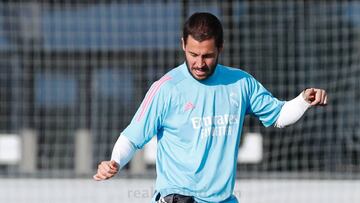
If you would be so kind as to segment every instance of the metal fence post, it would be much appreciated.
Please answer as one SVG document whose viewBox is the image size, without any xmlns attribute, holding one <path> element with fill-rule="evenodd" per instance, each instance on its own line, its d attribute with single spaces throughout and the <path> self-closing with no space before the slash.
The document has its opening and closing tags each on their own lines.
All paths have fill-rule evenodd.
<svg viewBox="0 0 360 203">
<path fill-rule="evenodd" d="M 21 160 L 19 166 L 21 172 L 26 173 L 35 173 L 37 169 L 37 150 L 38 152 L 37 136 L 36 132 L 33 130 L 27 129 L 20 132 L 22 140 L 21 146 L 22 150 L 21 155 L 22 153 Z"/>
<path fill-rule="evenodd" d="M 74 161 L 75 161 L 74 165 L 75 169 L 75 173 L 78 175 L 83 175 L 88 174 L 92 172 L 92 138 L 91 134 L 89 130 L 81 129 L 76 132 L 75 137 L 75 145 L 74 143 L 75 149 L 75 157 Z"/>
</svg>

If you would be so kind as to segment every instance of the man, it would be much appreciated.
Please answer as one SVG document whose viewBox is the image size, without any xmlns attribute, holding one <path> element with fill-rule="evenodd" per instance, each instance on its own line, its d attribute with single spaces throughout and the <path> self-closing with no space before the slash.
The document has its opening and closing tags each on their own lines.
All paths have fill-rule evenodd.
<svg viewBox="0 0 360 203">
<path fill-rule="evenodd" d="M 327 104 L 327 94 L 323 89 L 310 88 L 305 90 L 296 98 L 287 102 L 280 101 L 272 96 L 262 85 L 246 72 L 218 64 L 218 58 L 223 48 L 223 32 L 221 23 L 214 15 L 207 13 L 195 13 L 186 22 L 183 29 L 182 46 L 185 53 L 186 62 L 170 71 L 152 85 L 141 105 L 130 124 L 120 135 L 114 147 L 111 160 L 101 162 L 98 167 L 97 174 L 93 176 L 95 180 L 103 180 L 113 177 L 132 157 L 137 149 L 142 148 L 153 136 L 157 136 L 158 143 L 156 165 L 157 176 L 156 185 L 156 192 L 152 202 L 238 202 L 233 194 L 236 172 L 237 157 L 242 127 L 245 115 L 251 114 L 259 118 L 265 127 L 270 126 L 283 127 L 296 122 L 310 106 L 323 105 Z"/>
</svg>

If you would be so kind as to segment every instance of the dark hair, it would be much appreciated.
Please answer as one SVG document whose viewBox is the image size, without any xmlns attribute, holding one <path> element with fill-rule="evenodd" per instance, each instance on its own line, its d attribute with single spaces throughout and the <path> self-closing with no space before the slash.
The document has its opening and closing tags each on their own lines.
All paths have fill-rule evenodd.
<svg viewBox="0 0 360 203">
<path fill-rule="evenodd" d="M 210 13 L 206 13 L 202 12 L 200 13 L 195 13 L 189 17 L 187 21 L 184 23 L 183 32 L 183 39 L 185 44 L 186 44 L 188 36 L 190 35 L 196 40 L 200 42 L 214 37 L 215 41 L 217 47 L 220 48 L 223 46 L 223 29 L 221 23 L 217 17 Z"/>
</svg>

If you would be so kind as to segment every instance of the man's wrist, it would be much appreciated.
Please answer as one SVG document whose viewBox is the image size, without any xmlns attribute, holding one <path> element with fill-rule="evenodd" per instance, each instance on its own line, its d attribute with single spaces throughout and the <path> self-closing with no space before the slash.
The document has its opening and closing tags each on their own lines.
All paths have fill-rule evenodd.
<svg viewBox="0 0 360 203">
<path fill-rule="evenodd" d="M 301 95 L 304 101 L 308 104 L 309 104 L 310 107 L 311 101 L 306 98 L 305 94 L 306 90 L 310 89 L 312 88 L 305 88 L 301 93 Z"/>
</svg>

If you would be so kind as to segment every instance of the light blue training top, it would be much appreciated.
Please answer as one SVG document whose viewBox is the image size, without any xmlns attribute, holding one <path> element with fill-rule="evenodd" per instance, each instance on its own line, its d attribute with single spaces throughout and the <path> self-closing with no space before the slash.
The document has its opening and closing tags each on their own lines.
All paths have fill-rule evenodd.
<svg viewBox="0 0 360 203">
<path fill-rule="evenodd" d="M 156 168 L 157 176 L 155 189 L 163 196 L 174 193 L 193 196 L 197 202 L 238 202 L 233 194 L 236 172 L 238 150 L 245 114 L 252 114 L 259 118 L 264 126 L 271 126 L 277 119 L 284 102 L 275 98 L 255 79 L 247 73 L 241 70 L 220 65 L 217 66 L 212 76 L 202 81 L 198 81 L 192 77 L 185 63 L 170 71 L 151 86 L 130 124 L 122 133 L 140 150 L 153 136 L 157 136 L 158 143 L 157 147 Z"/>
</svg>

